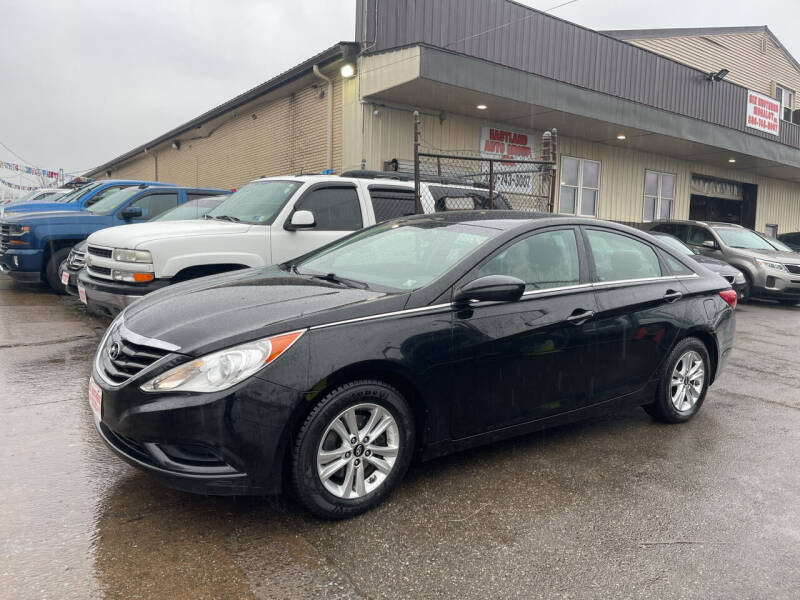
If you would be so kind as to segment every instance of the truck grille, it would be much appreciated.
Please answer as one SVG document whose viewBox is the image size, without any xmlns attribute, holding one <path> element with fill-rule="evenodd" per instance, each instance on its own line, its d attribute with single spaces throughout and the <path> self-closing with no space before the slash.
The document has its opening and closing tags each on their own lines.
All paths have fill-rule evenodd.
<svg viewBox="0 0 800 600">
<path fill-rule="evenodd" d="M 86 268 L 89 274 L 89 275 L 101 277 L 106 279 L 111 277 L 111 269 L 106 267 L 102 267 L 93 265 Z"/>
<path fill-rule="evenodd" d="M 786 264 L 785 266 L 790 273 L 796 274 L 800 274 L 800 265 L 798 265 Z"/>
<path fill-rule="evenodd" d="M 123 328 L 119 327 L 109 335 L 104 346 L 100 351 L 99 365 L 108 381 L 115 385 L 120 385 L 169 354 L 166 350 L 138 343 L 134 343 L 119 331 Z"/>
<path fill-rule="evenodd" d="M 76 270 L 82 269 L 85 265 L 85 254 L 81 252 L 77 252 L 73 249 L 70 253 L 68 261 L 68 265 L 71 269 Z"/>
<path fill-rule="evenodd" d="M 6 224 L 0 224 L 0 255 L 5 254 L 8 248 L 8 244 L 10 236 L 10 225 Z"/>
<path fill-rule="evenodd" d="M 104 258 L 112 258 L 112 249 L 103 248 L 92 246 L 88 246 L 88 251 L 90 255 L 96 256 Z"/>
</svg>

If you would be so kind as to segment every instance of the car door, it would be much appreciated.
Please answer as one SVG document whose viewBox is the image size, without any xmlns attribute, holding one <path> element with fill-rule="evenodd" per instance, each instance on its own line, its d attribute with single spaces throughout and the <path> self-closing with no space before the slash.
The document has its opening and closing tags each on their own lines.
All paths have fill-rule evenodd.
<svg viewBox="0 0 800 600">
<path fill-rule="evenodd" d="M 453 313 L 454 367 L 452 413 L 452 438 L 458 439 L 524 423 L 572 410 L 586 404 L 588 377 L 594 358 L 594 340 L 587 325 L 596 308 L 582 251 L 582 241 L 575 227 L 562 227 L 531 233 L 510 242 L 469 273 L 454 287 L 455 291 L 471 280 L 487 275 L 510 275 L 526 281 L 526 291 L 518 302 L 478 302 Z"/>
<path fill-rule="evenodd" d="M 312 186 L 296 201 L 294 208 L 288 215 L 282 230 L 278 224 L 272 227 L 271 241 L 272 263 L 280 263 L 320 247 L 364 226 L 362 206 L 356 185 L 349 183 L 325 183 Z M 315 222 L 314 226 L 295 230 L 291 230 L 292 213 L 306 209 L 314 214 Z"/>
<path fill-rule="evenodd" d="M 674 342 L 682 324 L 685 306 L 681 299 L 686 290 L 678 275 L 672 275 L 654 247 L 640 238 L 624 232 L 586 226 L 583 230 L 594 286 L 597 306 L 595 318 L 587 323 L 587 329 L 591 329 L 597 340 L 597 359 L 593 366 L 591 388 L 595 403 L 610 400 L 639 391 L 654 378 L 660 365 Z"/>
</svg>

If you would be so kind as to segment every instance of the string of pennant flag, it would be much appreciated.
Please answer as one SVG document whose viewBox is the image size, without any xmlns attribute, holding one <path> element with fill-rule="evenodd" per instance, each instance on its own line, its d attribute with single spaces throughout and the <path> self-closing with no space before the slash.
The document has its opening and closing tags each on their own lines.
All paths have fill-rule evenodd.
<svg viewBox="0 0 800 600">
<path fill-rule="evenodd" d="M 24 186 L 13 183 L 0 178 L 0 184 L 4 185 L 12 189 L 26 191 L 30 191 L 35 190 L 40 188 L 37 186 Z"/>
<path fill-rule="evenodd" d="M 0 168 L 6 169 L 12 171 L 44 177 L 50 179 L 57 179 L 59 176 L 59 172 L 55 171 L 47 170 L 29 166 L 21 165 L 14 163 L 0 161 Z M 28 188 L 21 187 L 20 189 L 26 189 Z"/>
</svg>

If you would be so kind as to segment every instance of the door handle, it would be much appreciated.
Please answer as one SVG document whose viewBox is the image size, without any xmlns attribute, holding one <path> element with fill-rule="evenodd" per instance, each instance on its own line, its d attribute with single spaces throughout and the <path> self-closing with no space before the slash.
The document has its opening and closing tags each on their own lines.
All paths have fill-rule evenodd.
<svg viewBox="0 0 800 600">
<path fill-rule="evenodd" d="M 584 323 L 589 319 L 595 315 L 594 311 L 577 309 L 571 315 L 566 318 L 566 321 L 576 325 L 580 325 Z"/>
<path fill-rule="evenodd" d="M 664 295 L 663 298 L 667 301 L 672 303 L 680 299 L 683 295 L 681 292 L 670 289 L 668 289 Z"/>
</svg>

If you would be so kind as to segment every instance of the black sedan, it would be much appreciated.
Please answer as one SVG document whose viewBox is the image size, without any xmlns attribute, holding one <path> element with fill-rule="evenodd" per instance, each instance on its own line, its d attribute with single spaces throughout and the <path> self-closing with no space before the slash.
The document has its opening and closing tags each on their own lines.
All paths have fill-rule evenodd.
<svg viewBox="0 0 800 600">
<path fill-rule="evenodd" d="M 414 455 L 423 460 L 630 405 L 642 405 L 654 418 L 673 423 L 688 421 L 698 410 L 732 349 L 736 295 L 720 278 L 686 256 L 632 228 L 589 219 L 492 211 L 436 214 L 390 221 L 358 232 L 286 264 L 207 277 L 156 291 L 130 306 L 109 327 L 94 359 L 89 395 L 97 430 L 119 456 L 176 489 L 208 494 L 269 494 L 291 488 L 301 503 L 319 517 L 350 517 L 377 505 L 399 483 Z"/>
<path fill-rule="evenodd" d="M 726 262 L 712 257 L 706 256 L 691 248 L 674 236 L 669 234 L 651 231 L 650 234 L 656 237 L 661 241 L 694 260 L 713 272 L 723 277 L 737 293 L 738 299 L 744 301 L 745 290 L 747 285 L 744 275 L 740 270 Z"/>
</svg>

